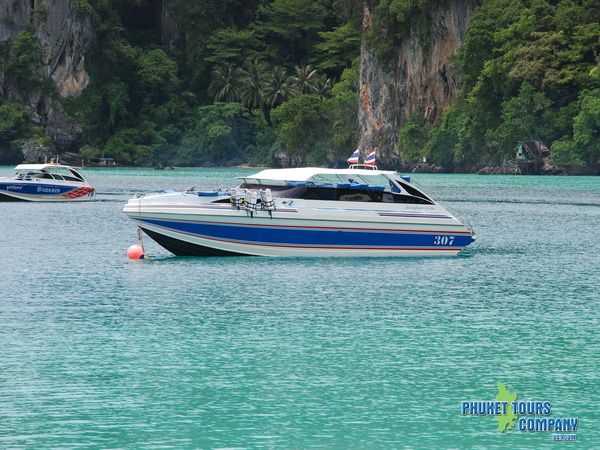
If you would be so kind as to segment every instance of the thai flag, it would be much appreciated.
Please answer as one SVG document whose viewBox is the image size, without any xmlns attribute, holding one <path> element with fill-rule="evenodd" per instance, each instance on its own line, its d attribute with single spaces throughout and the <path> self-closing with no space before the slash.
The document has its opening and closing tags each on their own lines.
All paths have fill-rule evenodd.
<svg viewBox="0 0 600 450">
<path fill-rule="evenodd" d="M 354 151 L 354 153 L 347 159 L 347 163 L 350 164 L 358 164 L 359 160 L 360 152 L 360 147 Z"/>
<path fill-rule="evenodd" d="M 377 147 L 375 147 L 372 152 L 368 154 L 364 162 L 364 165 L 371 166 L 377 165 L 376 164 L 376 159 Z"/>
</svg>

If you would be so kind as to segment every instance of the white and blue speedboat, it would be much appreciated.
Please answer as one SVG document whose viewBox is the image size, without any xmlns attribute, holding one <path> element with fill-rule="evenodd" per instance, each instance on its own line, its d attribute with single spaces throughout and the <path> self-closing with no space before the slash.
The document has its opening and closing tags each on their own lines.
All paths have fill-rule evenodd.
<svg viewBox="0 0 600 450">
<path fill-rule="evenodd" d="M 15 175 L 11 178 L 0 178 L 0 201 L 16 201 L 57 202 L 88 201 L 93 199 L 95 195 L 95 190 L 77 170 L 69 166 L 53 163 L 45 164 L 22 164 L 15 167 Z"/>
<path fill-rule="evenodd" d="M 137 196 L 124 205 L 124 212 L 150 237 L 169 251 L 179 256 L 238 255 L 283 256 L 422 256 L 454 255 L 474 241 L 473 230 L 411 183 L 409 178 L 395 172 L 352 167 L 348 169 L 309 168 L 264 170 L 255 174 L 241 177 L 241 185 L 229 191 L 200 192 L 193 189 L 182 192 L 167 192 Z"/>
</svg>

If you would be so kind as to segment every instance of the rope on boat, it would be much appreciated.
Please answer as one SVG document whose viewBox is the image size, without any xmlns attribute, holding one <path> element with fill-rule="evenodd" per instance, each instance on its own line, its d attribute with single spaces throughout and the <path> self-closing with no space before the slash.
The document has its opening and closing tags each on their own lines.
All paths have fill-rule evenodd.
<svg viewBox="0 0 600 450">
<path fill-rule="evenodd" d="M 145 250 L 143 240 L 143 234 L 142 230 L 140 226 L 137 226 L 136 234 L 139 244 L 143 251 L 144 256 L 145 254 Z M 136 193 L 133 198 L 139 199 L 138 204 L 138 217 L 141 217 L 141 199 L 143 196 L 140 192 L 136 192 Z"/>
<path fill-rule="evenodd" d="M 136 232 L 136 236 L 138 240 L 139 244 L 142 248 L 142 251 L 143 249 L 145 254 L 145 250 L 143 240 L 143 233 L 141 227 L 138 226 Z"/>
</svg>

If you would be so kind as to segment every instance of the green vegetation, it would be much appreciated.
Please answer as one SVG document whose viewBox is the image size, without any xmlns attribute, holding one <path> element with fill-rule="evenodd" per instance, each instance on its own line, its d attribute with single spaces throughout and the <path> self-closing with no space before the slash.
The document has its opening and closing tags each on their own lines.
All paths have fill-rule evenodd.
<svg viewBox="0 0 600 450">
<path fill-rule="evenodd" d="M 351 68 L 358 55 L 359 28 L 345 0 L 244 0 L 173 0 L 168 2 L 168 24 L 163 22 L 160 4 L 152 0 L 78 0 L 73 3 L 76 14 L 91 15 L 96 43 L 86 54 L 86 69 L 90 76 L 90 83 L 80 96 L 61 99 L 65 111 L 84 129 L 84 144 L 80 151 L 86 158 L 109 156 L 124 164 L 232 164 L 237 163 L 274 164 L 274 158 L 284 150 L 303 163 L 323 162 L 355 134 L 357 113 L 356 86 L 339 81 L 344 70 Z M 25 93 L 47 89 L 52 84 L 37 75 L 41 62 L 40 45 L 33 31 L 28 30 L 0 48 L 0 55 L 5 73 Z M 24 139 L 34 135 L 28 127 L 30 117 L 17 105 L 4 103 L 0 107 L 0 159 L 19 159 L 14 151 Z M 293 127 L 311 126 L 313 110 L 318 111 L 320 131 L 314 130 L 311 150 L 303 139 L 292 140 Z M 294 105 L 306 105 L 306 110 L 296 111 Z M 46 17 L 39 11 L 35 19 L 43 21 Z M 324 131 L 335 130 L 335 139 Z M 302 140 L 302 149 L 295 146 Z"/>
<path fill-rule="evenodd" d="M 287 159 L 293 163 L 334 164 L 344 160 L 357 143 L 357 120 L 358 60 L 363 1 L 352 0 L 169 0 L 166 18 L 155 0 L 78 0 L 73 3 L 77 15 L 91 15 L 96 42 L 84 58 L 91 81 L 80 96 L 59 99 L 69 116 L 83 127 L 84 139 L 81 154 L 87 157 L 109 156 L 124 164 L 275 164 Z M 478 163 L 496 163 L 511 157 L 518 141 L 540 140 L 551 147 L 555 162 L 567 165 L 595 164 L 600 157 L 600 6 L 595 0 L 487 0 L 473 13 L 464 44 L 454 61 L 462 79 L 461 93 L 436 126 L 424 121 L 422 112 L 412 116 L 398 132 L 398 150 L 407 160 L 417 160 L 424 156 L 447 168 L 466 169 Z M 368 0 L 373 10 L 372 32 L 368 38 L 383 63 L 391 64 L 395 49 L 412 27 L 420 31 L 422 42 L 427 44 L 430 0 Z M 7 80 L 24 94 L 43 92 L 58 98 L 50 81 L 44 78 L 41 47 L 33 29 L 27 29 L 10 41 L 0 44 L 0 67 Z M 26 139 L 42 139 L 43 131 L 21 107 L 2 99 L 0 106 L 0 161 L 19 160 L 18 148 Z M 48 12 L 37 7 L 34 21 L 45 22 Z"/>
<path fill-rule="evenodd" d="M 422 43 L 428 44 L 427 39 L 428 22 L 427 11 L 429 6 L 433 3 L 432 0 L 381 0 L 375 4 L 373 19 L 370 35 L 368 37 L 372 45 L 375 46 L 378 59 L 384 66 L 390 69 L 393 63 L 395 51 L 401 40 L 407 36 L 412 27 L 421 31 L 419 37 Z"/>
<path fill-rule="evenodd" d="M 488 0 L 473 13 L 464 44 L 456 58 L 462 81 L 462 93 L 444 116 L 439 126 L 433 128 L 417 119 L 409 121 L 399 132 L 399 150 L 410 156 L 419 156 L 414 140 L 422 145 L 421 155 L 430 157 L 439 164 L 460 169 L 479 162 L 497 163 L 514 157 L 513 149 L 519 141 L 539 140 L 551 147 L 554 161 L 566 165 L 582 165 L 598 163 L 600 156 L 600 4 L 592 0 L 532 0 L 526 1 L 504 0 Z"/>
<path fill-rule="evenodd" d="M 8 160 L 19 157 L 19 152 L 17 147 L 19 143 L 18 137 L 25 131 L 26 118 L 23 110 L 19 107 L 11 103 L 0 101 L 0 148 L 5 149 L 0 154 L 0 163 L 3 159 Z"/>
<path fill-rule="evenodd" d="M 330 101 L 334 83 L 358 55 L 359 28 L 349 28 L 350 19 L 342 18 L 330 1 L 278 0 L 255 1 L 179 0 L 170 2 L 169 14 L 177 30 L 172 46 L 162 45 L 156 25 L 156 9 L 151 1 L 129 0 L 117 8 L 105 1 L 93 0 L 95 27 L 102 31 L 89 68 L 93 82 L 80 98 L 71 100 L 69 111 L 85 124 L 87 146 L 86 153 L 91 156 L 111 156 L 124 163 L 149 164 L 156 163 L 183 164 L 235 164 L 249 161 L 258 164 L 273 164 L 278 150 L 283 146 L 285 122 L 294 120 L 274 113 L 277 109 L 301 96 L 319 104 L 326 122 L 340 116 L 336 109 L 342 106 Z M 356 101 L 353 112 L 342 126 L 349 130 L 356 130 Z M 294 148 L 290 152 L 301 156 L 302 162 L 315 162 L 310 152 L 303 153 Z M 325 52 L 329 58 L 327 64 L 316 69 L 310 62 L 321 62 Z M 341 39 L 323 33 L 334 33 L 343 28 Z M 318 141 L 319 149 L 327 144 L 323 141 Z M 278 121 L 271 119 L 272 111 Z"/>
<path fill-rule="evenodd" d="M 31 30 L 27 30 L 18 34 L 12 41 L 0 43 L 0 72 L 10 73 L 16 86 L 25 92 L 37 91 L 46 92 L 52 89 L 52 84 L 38 75 L 41 53 L 39 42 Z M 0 163 L 20 161 L 22 157 L 20 148 L 27 139 L 43 140 L 43 130 L 32 122 L 23 108 L 19 105 L 0 98 Z"/>
</svg>

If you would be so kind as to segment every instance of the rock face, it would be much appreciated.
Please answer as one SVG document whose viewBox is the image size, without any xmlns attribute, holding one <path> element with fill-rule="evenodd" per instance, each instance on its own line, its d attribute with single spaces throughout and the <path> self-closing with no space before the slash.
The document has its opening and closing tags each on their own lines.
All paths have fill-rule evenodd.
<svg viewBox="0 0 600 450">
<path fill-rule="evenodd" d="M 52 156 L 52 151 L 48 146 L 42 145 L 34 141 L 26 141 L 22 147 L 23 158 L 23 162 L 28 163 L 43 163 L 49 161 Z"/>
<path fill-rule="evenodd" d="M 47 69 L 47 74 L 53 81 L 61 96 L 79 95 L 87 85 L 89 78 L 84 66 L 85 52 L 92 38 L 91 19 L 74 11 L 72 0 L 37 0 L 36 3 L 45 4 L 48 11 L 47 19 L 44 26 L 37 28 L 37 35 L 43 47 L 43 52 Z"/>
<path fill-rule="evenodd" d="M 391 63 L 385 64 L 377 59 L 375 48 L 368 41 L 367 37 L 371 29 L 373 17 L 371 9 L 365 3 L 363 18 L 363 36 L 360 55 L 359 99 L 359 145 L 368 149 L 377 146 L 384 159 L 389 159 L 395 153 L 398 130 L 409 117 L 415 112 L 422 114 L 429 123 L 438 123 L 442 113 L 450 104 L 459 87 L 458 75 L 451 60 L 464 40 L 469 19 L 475 7 L 481 4 L 480 0 L 443 0 L 432 4 L 427 11 L 426 23 L 412 24 L 405 37 L 395 49 Z"/>
<path fill-rule="evenodd" d="M 15 0 L 4 0 L 0 6 L 0 42 L 5 41 L 17 35 L 25 26 L 31 22 L 33 9 L 31 3 L 31 2 Z"/>
<path fill-rule="evenodd" d="M 46 133 L 61 150 L 66 150 L 77 146 L 81 138 L 81 128 L 67 117 L 61 104 L 60 97 L 75 96 L 80 94 L 87 85 L 89 78 L 84 66 L 85 53 L 92 40 L 93 36 L 90 16 L 77 12 L 74 0 L 1 0 L 0 5 L 0 43 L 15 38 L 19 33 L 29 28 L 33 30 L 41 46 L 42 56 L 37 75 L 52 81 L 58 94 L 56 98 L 52 93 L 36 92 L 21 92 L 15 83 L 0 70 L 0 94 L 9 100 L 22 104 L 31 114 L 34 121 L 45 127 Z"/>
</svg>

